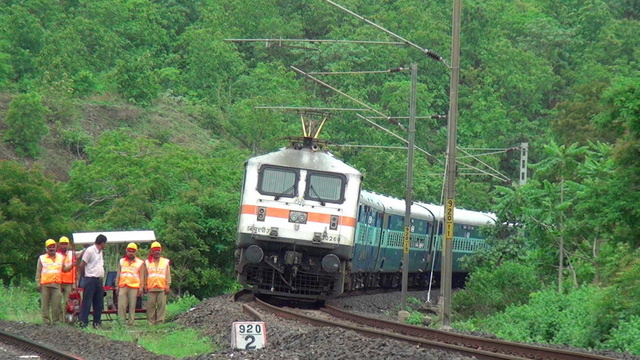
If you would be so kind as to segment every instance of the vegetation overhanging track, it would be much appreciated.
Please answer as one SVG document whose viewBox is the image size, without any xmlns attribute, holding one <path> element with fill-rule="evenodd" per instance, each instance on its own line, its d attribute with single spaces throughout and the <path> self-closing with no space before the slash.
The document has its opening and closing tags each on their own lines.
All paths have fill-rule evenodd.
<svg viewBox="0 0 640 360">
<path fill-rule="evenodd" d="M 62 360 L 81 360 L 82 358 L 67 354 L 46 346 L 6 332 L 0 331 L 0 343 L 9 344 L 19 349 L 39 354 L 41 359 Z"/>
<path fill-rule="evenodd" d="M 332 306 L 325 306 L 322 311 L 335 317 L 363 325 L 385 329 L 390 329 L 399 333 L 439 342 L 460 345 L 470 348 L 487 349 L 493 352 L 508 354 L 515 354 L 527 359 L 547 359 L 580 360 L 590 359 L 599 360 L 613 360 L 613 358 L 599 355 L 550 348 L 527 344 L 516 343 L 502 340 L 486 338 L 463 334 L 453 333 L 445 331 L 410 325 L 397 322 L 383 320 L 349 312 L 343 310 Z"/>
</svg>

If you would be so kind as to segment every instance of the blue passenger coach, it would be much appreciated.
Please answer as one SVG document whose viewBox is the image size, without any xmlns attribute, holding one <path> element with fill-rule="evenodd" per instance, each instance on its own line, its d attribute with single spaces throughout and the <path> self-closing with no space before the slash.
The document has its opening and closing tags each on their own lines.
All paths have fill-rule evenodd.
<svg viewBox="0 0 640 360">
<path fill-rule="evenodd" d="M 360 199 L 349 285 L 351 290 L 378 286 L 389 287 L 400 286 L 403 255 L 405 204 L 404 200 L 362 190 Z M 409 283 L 416 286 L 425 285 L 432 279 L 439 279 L 438 275 L 440 271 L 442 231 L 444 220 L 444 210 L 442 206 L 417 202 L 413 202 L 411 209 L 410 246 L 409 257 Z M 458 280 L 464 279 L 466 272 L 460 265 L 459 258 L 471 254 L 479 248 L 485 246 L 484 239 L 480 232 L 480 227 L 495 224 L 495 216 L 490 213 L 471 211 L 463 209 L 454 209 L 453 276 Z"/>
</svg>

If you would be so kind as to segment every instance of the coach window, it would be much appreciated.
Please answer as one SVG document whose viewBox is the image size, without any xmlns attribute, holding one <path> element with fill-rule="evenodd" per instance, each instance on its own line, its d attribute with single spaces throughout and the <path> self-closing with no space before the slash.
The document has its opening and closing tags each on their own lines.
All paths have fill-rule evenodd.
<svg viewBox="0 0 640 360">
<path fill-rule="evenodd" d="M 342 203 L 344 200 L 344 195 L 346 180 L 345 176 L 341 174 L 328 173 L 310 172 L 308 174 L 305 195 L 305 199 L 318 201 L 322 203 Z"/>
<path fill-rule="evenodd" d="M 263 195 L 273 195 L 277 199 L 281 197 L 286 197 L 291 198 L 297 196 L 297 186 L 299 175 L 297 171 L 293 169 L 280 167 L 268 166 L 264 166 L 259 170 L 258 189 L 259 193 Z"/>
</svg>

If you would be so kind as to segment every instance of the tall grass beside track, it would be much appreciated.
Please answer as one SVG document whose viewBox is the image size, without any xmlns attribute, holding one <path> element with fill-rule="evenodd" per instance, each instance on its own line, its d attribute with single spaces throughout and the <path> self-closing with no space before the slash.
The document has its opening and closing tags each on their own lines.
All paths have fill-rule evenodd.
<svg viewBox="0 0 640 360">
<path fill-rule="evenodd" d="M 0 293 L 0 316 L 0 320 L 28 322 L 31 323 L 42 323 L 40 308 L 40 295 L 37 291 L 37 286 L 34 282 L 16 286 L 12 286 L 4 287 Z"/>
<path fill-rule="evenodd" d="M 120 321 L 104 321 L 101 329 L 87 328 L 86 331 L 105 336 L 113 340 L 128 341 L 135 343 L 154 353 L 180 358 L 210 353 L 219 348 L 219 344 L 214 344 L 210 339 L 200 334 L 197 330 L 185 328 L 170 321 L 176 316 L 189 310 L 201 301 L 188 293 L 167 303 L 167 317 L 169 322 L 161 325 L 151 326 L 147 324 L 146 320 L 137 320 L 133 326 L 126 326 Z M 40 309 L 40 297 L 34 282 L 26 285 L 5 287 L 0 292 L 0 320 L 24 322 L 42 324 Z"/>
</svg>

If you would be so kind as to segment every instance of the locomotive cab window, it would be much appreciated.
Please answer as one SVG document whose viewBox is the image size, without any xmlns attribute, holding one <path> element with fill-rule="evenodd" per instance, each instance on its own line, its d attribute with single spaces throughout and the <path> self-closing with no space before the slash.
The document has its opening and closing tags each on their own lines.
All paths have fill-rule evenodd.
<svg viewBox="0 0 640 360">
<path fill-rule="evenodd" d="M 338 174 L 314 172 L 308 172 L 305 195 L 305 199 L 318 201 L 322 203 L 342 203 L 344 200 L 344 194 L 346 181 L 346 177 L 342 174 Z"/>
<path fill-rule="evenodd" d="M 293 198 L 293 197 L 297 196 L 297 186 L 299 178 L 298 171 L 294 169 L 271 166 L 263 166 L 259 171 L 258 188 L 258 192 L 263 195 L 273 195 L 277 199 L 281 197 Z"/>
</svg>

